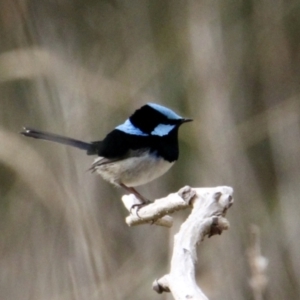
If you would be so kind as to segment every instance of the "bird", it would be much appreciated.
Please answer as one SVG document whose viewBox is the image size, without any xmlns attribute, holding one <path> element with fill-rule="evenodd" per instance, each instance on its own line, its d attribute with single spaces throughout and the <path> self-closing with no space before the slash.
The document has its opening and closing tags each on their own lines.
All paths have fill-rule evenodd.
<svg viewBox="0 0 300 300">
<path fill-rule="evenodd" d="M 182 117 L 167 107 L 154 103 L 147 103 L 138 109 L 122 124 L 117 126 L 110 132 L 101 141 L 87 142 L 27 127 L 24 127 L 20 133 L 27 137 L 45 140 L 67 145 L 86 151 L 87 155 L 94 155 L 98 156 L 94 161 L 89 169 L 91 172 L 100 174 L 102 178 L 116 186 L 124 188 L 127 192 L 132 193 L 141 201 L 141 205 L 149 204 L 149 200 L 140 194 L 135 187 L 145 184 L 161 176 L 169 170 L 178 159 L 179 155 L 178 134 L 179 127 L 183 124 L 192 121 L 192 119 Z"/>
</svg>

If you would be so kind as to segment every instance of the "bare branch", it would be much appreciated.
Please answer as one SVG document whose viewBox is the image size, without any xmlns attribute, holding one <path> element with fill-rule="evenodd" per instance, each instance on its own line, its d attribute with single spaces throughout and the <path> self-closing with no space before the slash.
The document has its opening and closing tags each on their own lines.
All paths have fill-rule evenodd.
<svg viewBox="0 0 300 300">
<path fill-rule="evenodd" d="M 228 209 L 233 203 L 233 196 L 232 198 L 233 189 L 229 187 L 217 187 L 215 188 L 195 188 L 196 194 L 192 201 L 193 209 L 186 221 L 182 224 L 180 230 L 175 236 L 172 260 L 170 273 L 157 280 L 153 284 L 153 289 L 159 293 L 166 292 L 171 292 L 176 300 L 187 299 L 207 300 L 208 299 L 197 285 L 195 277 L 195 264 L 197 260 L 196 245 L 203 240 L 206 235 L 210 236 L 223 233 L 222 231 L 229 228 L 229 223 L 224 217 Z"/>
<path fill-rule="evenodd" d="M 229 224 L 225 217 L 227 211 L 233 203 L 233 188 L 225 186 L 210 188 L 191 188 L 187 186 L 175 193 L 171 194 L 164 198 L 157 200 L 153 203 L 143 207 L 138 212 L 138 216 L 136 209 L 131 210 L 132 205 L 141 203 L 134 195 L 127 195 L 122 198 L 124 204 L 131 213 L 126 219 L 126 223 L 130 226 L 146 223 L 150 223 L 170 227 L 172 226 L 172 218 L 166 215 L 179 210 L 184 209 L 190 206 L 193 208 L 188 218 L 181 226 L 180 230 L 175 236 L 173 253 L 170 273 L 153 282 L 153 288 L 157 293 L 171 292 L 176 300 L 186 299 L 209 300 L 197 285 L 195 278 L 195 265 L 197 258 L 196 247 L 198 243 L 202 241 L 207 234 L 209 238 L 213 235 L 220 234 L 225 230 L 229 228 Z"/>
<path fill-rule="evenodd" d="M 130 209 L 136 204 L 141 204 L 140 200 L 132 194 L 123 196 L 122 200 L 125 206 L 131 213 L 126 219 L 126 223 L 131 226 L 149 223 L 167 227 L 171 227 L 173 223 L 173 218 L 167 215 L 179 210 L 185 209 L 190 206 L 190 202 L 195 195 L 196 194 L 195 190 L 187 186 L 178 191 L 177 193 L 173 193 L 164 198 L 158 199 L 154 201 L 154 202 L 139 209 L 137 215 L 137 209 Z"/>
</svg>

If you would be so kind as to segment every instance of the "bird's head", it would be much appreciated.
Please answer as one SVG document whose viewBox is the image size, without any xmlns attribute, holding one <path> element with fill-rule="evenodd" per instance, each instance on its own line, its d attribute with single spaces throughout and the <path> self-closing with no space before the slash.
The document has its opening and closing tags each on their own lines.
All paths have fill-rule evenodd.
<svg viewBox="0 0 300 300">
<path fill-rule="evenodd" d="M 157 136 L 165 136 L 169 134 L 172 130 L 177 128 L 184 123 L 192 121 L 192 119 L 187 119 L 180 116 L 170 109 L 161 105 L 153 103 L 148 103 L 137 110 L 121 125 L 117 126 L 116 129 L 120 130 L 128 134 L 146 136 L 152 135 Z"/>
</svg>

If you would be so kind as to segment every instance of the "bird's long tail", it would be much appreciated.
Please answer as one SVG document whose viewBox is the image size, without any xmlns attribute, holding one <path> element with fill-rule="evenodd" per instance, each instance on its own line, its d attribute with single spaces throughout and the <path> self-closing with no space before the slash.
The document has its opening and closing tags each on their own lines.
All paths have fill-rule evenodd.
<svg viewBox="0 0 300 300">
<path fill-rule="evenodd" d="M 38 130 L 32 129 L 33 128 L 24 127 L 22 132 L 20 132 L 21 134 L 25 136 L 34 138 L 39 139 L 51 141 L 58 143 L 67 145 L 75 147 L 84 150 L 86 150 L 88 154 L 96 154 L 95 144 L 93 143 L 89 143 L 78 140 L 71 138 Z"/>
</svg>

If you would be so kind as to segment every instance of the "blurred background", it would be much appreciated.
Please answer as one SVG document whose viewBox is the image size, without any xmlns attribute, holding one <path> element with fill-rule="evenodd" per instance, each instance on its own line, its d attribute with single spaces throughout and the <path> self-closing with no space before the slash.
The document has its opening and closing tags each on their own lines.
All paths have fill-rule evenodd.
<svg viewBox="0 0 300 300">
<path fill-rule="evenodd" d="M 24 125 L 89 141 L 100 140 L 117 125 L 121 123 L 136 109 L 147 102 L 155 102 L 170 107 L 181 115 L 195 120 L 180 129 L 180 159 L 170 172 L 152 183 L 139 188 L 140 192 L 150 199 L 162 197 L 186 185 L 198 187 L 229 185 L 235 189 L 235 204 L 227 214 L 232 227 L 221 236 L 205 240 L 199 247 L 198 282 L 210 299 L 236 300 L 256 298 L 249 284 L 251 273 L 247 253 L 251 241 L 250 226 L 255 223 L 260 230 L 261 252 L 270 261 L 266 274 L 268 281 L 263 299 L 300 299 L 300 244 L 299 240 L 300 190 L 300 98 L 299 94 L 300 66 L 300 2 L 295 0 L 256 1 L 252 0 L 221 1 L 95 0 L 0 0 L 0 275 L 0 300 L 39 299 L 47 300 L 92 299 L 173 299 L 169 294 L 158 295 L 151 289 L 152 281 L 168 272 L 174 234 L 189 212 L 175 213 L 175 223 L 172 229 L 148 225 L 128 228 L 123 220 L 127 214 L 120 200 L 123 192 L 87 171 L 93 159 L 79 150 L 55 144 L 25 138 L 18 134 Z"/>
</svg>

